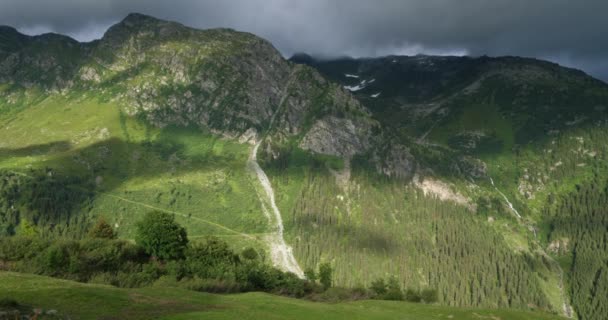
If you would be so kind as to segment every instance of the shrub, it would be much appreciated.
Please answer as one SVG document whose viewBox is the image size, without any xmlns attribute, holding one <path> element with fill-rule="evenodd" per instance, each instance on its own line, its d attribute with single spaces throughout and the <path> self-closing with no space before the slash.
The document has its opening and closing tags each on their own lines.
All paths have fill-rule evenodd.
<svg viewBox="0 0 608 320">
<path fill-rule="evenodd" d="M 118 286 L 118 281 L 116 277 L 110 273 L 106 272 L 102 272 L 104 273 L 100 273 L 96 274 L 90 278 L 88 282 L 90 283 L 97 284 L 101 284 Z"/>
<path fill-rule="evenodd" d="M 416 291 L 414 289 L 408 288 L 405 293 L 405 300 L 409 301 L 410 302 L 420 302 L 421 300 L 420 294 Z"/>
<path fill-rule="evenodd" d="M 16 261 L 33 258 L 37 256 L 49 246 L 49 242 L 36 237 L 15 236 L 11 237 L 0 238 L 0 260 L 11 261 Z"/>
<path fill-rule="evenodd" d="M 188 278 L 183 280 L 179 282 L 179 285 L 184 288 L 191 290 L 203 292 L 218 293 L 236 293 L 244 291 L 243 287 L 240 283 L 230 280 L 207 279 L 203 279 L 197 277 L 193 278 Z"/>
<path fill-rule="evenodd" d="M 201 278 L 226 279 L 234 279 L 237 265 L 240 261 L 239 257 L 229 248 L 226 242 L 214 237 L 209 237 L 205 242 L 192 245 L 186 252 L 185 264 L 188 272 L 192 275 Z"/>
<path fill-rule="evenodd" d="M 113 239 L 117 238 L 116 237 L 116 235 L 112 227 L 102 218 L 101 217 L 89 232 L 89 236 L 92 238 Z"/>
<path fill-rule="evenodd" d="M 261 257 L 260 256 L 257 251 L 253 248 L 249 247 L 250 248 L 247 248 L 241 252 L 241 256 L 245 259 L 250 260 L 256 260 Z"/>
<path fill-rule="evenodd" d="M 167 260 L 182 258 L 188 242 L 186 230 L 177 223 L 176 224 L 174 215 L 158 211 L 148 212 L 141 222 L 137 223 L 136 242 L 143 247 L 146 252 L 151 255 L 160 259 Z"/>
<path fill-rule="evenodd" d="M 333 271 L 331 265 L 328 263 L 321 263 L 319 267 L 319 280 L 324 289 L 326 290 L 332 286 L 332 273 Z"/>
<path fill-rule="evenodd" d="M 304 275 L 306 279 L 313 283 L 316 282 L 317 278 L 317 277 L 316 273 L 314 269 L 309 267 L 304 271 Z"/>
<path fill-rule="evenodd" d="M 385 300 L 391 300 L 400 301 L 404 299 L 404 296 L 401 287 L 397 278 L 393 276 L 389 279 L 387 286 L 387 290 L 386 293 L 384 297 Z"/>
<path fill-rule="evenodd" d="M 434 303 L 438 301 L 438 297 L 437 290 L 428 288 L 423 290 L 422 290 L 420 294 L 421 299 L 426 303 Z"/>
<path fill-rule="evenodd" d="M 381 297 L 382 297 L 386 294 L 387 290 L 387 286 L 384 280 L 385 279 L 380 278 L 376 280 L 374 280 L 371 284 L 370 289 L 374 292 L 376 296 Z"/>
<path fill-rule="evenodd" d="M 325 302 L 334 302 L 347 301 L 367 299 L 370 297 L 370 293 L 364 288 L 352 288 L 354 289 L 346 288 L 333 287 L 318 294 L 314 294 L 310 296 L 310 299 L 314 301 Z"/>
</svg>

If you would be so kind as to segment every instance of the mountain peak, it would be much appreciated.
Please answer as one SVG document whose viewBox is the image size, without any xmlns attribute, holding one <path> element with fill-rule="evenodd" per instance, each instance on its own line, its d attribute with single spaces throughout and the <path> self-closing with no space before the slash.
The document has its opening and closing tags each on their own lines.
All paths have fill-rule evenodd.
<svg viewBox="0 0 608 320">
<path fill-rule="evenodd" d="M 147 15 L 139 13 L 130 13 L 118 24 L 125 24 L 129 26 L 144 23 L 159 22 L 164 21 L 148 15 Z"/>
<path fill-rule="evenodd" d="M 13 27 L 5 25 L 0 25 L 0 34 L 20 34 L 17 29 L 16 29 Z"/>
<path fill-rule="evenodd" d="M 122 42 L 131 35 L 139 33 L 143 31 L 150 31 L 154 34 L 158 34 L 162 30 L 162 34 L 166 36 L 178 32 L 178 33 L 186 29 L 183 25 L 176 22 L 168 21 L 160 19 L 140 13 L 129 13 L 123 20 L 109 28 L 104 35 L 103 39 L 112 42 Z"/>
</svg>

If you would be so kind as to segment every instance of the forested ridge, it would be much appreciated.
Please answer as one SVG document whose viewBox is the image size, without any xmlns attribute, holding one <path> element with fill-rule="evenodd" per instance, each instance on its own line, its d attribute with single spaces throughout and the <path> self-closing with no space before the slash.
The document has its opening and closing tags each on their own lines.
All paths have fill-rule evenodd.
<svg viewBox="0 0 608 320">
<path fill-rule="evenodd" d="M 545 212 L 551 230 L 549 234 L 550 247 L 569 268 L 569 292 L 576 310 L 581 319 L 603 319 L 608 313 L 608 191 L 608 181 L 604 175 L 596 175 L 593 180 L 576 186 L 576 190 L 555 200 L 555 204 L 548 206 Z"/>
</svg>

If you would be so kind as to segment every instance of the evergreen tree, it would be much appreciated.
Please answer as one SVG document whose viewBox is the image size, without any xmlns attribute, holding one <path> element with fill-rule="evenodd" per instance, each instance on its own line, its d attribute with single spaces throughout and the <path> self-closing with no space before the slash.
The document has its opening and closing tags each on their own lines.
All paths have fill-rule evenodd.
<svg viewBox="0 0 608 320">
<path fill-rule="evenodd" d="M 102 218 L 100 218 L 90 231 L 88 235 L 92 238 L 114 239 L 116 238 L 116 234 L 111 226 Z"/>
</svg>

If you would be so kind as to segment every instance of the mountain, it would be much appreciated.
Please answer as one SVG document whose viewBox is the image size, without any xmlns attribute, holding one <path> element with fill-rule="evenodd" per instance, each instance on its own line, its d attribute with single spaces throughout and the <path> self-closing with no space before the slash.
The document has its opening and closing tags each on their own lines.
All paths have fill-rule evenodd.
<svg viewBox="0 0 608 320">
<path fill-rule="evenodd" d="M 496 213 L 511 214 L 524 229 L 520 232 L 506 231 L 506 224 L 501 232 L 505 239 L 528 233 L 527 245 L 516 241 L 516 250 L 526 249 L 554 259 L 562 265 L 565 282 L 571 287 L 563 293 L 570 298 L 580 319 L 600 319 L 605 312 L 603 276 L 606 270 L 603 264 L 606 260 L 605 240 L 606 212 L 602 209 L 606 184 L 605 147 L 608 95 L 608 85 L 577 70 L 565 68 L 550 62 L 518 57 L 439 57 L 425 56 L 360 59 L 347 58 L 325 61 L 297 54 L 291 61 L 312 66 L 353 93 L 371 112 L 383 128 L 389 128 L 396 138 L 415 146 L 432 148 L 440 156 L 417 155 L 418 162 L 433 170 L 431 174 L 453 182 L 461 192 L 476 200 L 476 213 L 485 216 L 495 225 Z M 485 169 L 472 175 L 453 165 L 454 159 L 466 155 L 482 161 Z M 468 180 L 470 184 L 458 186 L 458 180 Z"/>
<path fill-rule="evenodd" d="M 173 213 L 193 240 L 214 234 L 240 249 L 251 246 L 269 252 L 268 261 L 295 274 L 329 261 L 335 270 L 334 283 L 343 286 L 369 286 L 373 280 L 394 276 L 403 287 L 437 290 L 440 305 L 537 309 L 585 319 L 599 319 L 608 306 L 605 283 L 608 254 L 605 235 L 606 152 L 608 85 L 583 73 L 543 61 L 513 57 L 389 57 L 374 59 L 319 60 L 303 54 L 286 61 L 270 43 L 253 35 L 226 29 L 199 30 L 133 13 L 107 31 L 101 39 L 84 44 L 60 35 L 24 36 L 11 27 L 0 27 L 0 232 L 3 237 L 35 234 L 48 238 L 81 238 L 100 216 L 109 221 L 122 239 L 134 239 L 135 224 L 150 209 Z"/>
</svg>

